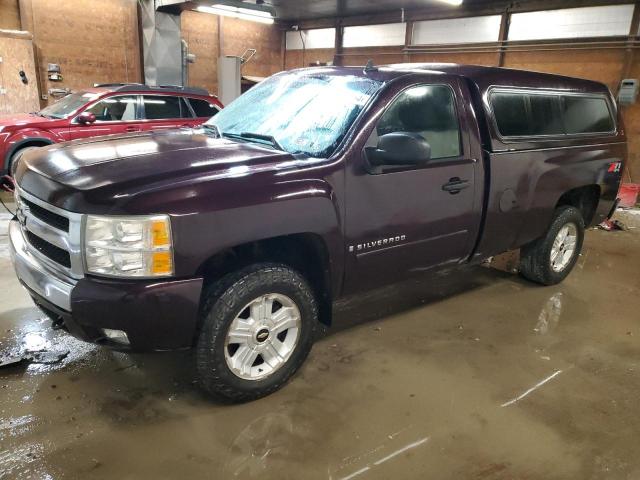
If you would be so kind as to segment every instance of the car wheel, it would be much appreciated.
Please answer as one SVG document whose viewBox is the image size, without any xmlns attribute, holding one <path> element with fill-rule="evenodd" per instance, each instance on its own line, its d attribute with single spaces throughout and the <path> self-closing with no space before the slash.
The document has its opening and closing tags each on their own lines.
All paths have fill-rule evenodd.
<svg viewBox="0 0 640 480">
<path fill-rule="evenodd" d="M 585 225 L 583 217 L 579 210 L 571 206 L 563 206 L 556 209 L 552 223 L 545 236 L 535 241 L 521 249 L 520 272 L 526 279 L 545 285 L 557 284 L 566 278 L 576 264 L 583 245 Z"/>
<path fill-rule="evenodd" d="M 311 289 L 304 277 L 287 266 L 279 264 L 255 264 L 225 277 L 205 291 L 202 312 L 202 329 L 197 342 L 196 356 L 198 380 L 205 391 L 220 399 L 236 402 L 250 401 L 270 394 L 282 387 L 304 362 L 312 346 L 318 322 L 318 306 Z"/>
</svg>

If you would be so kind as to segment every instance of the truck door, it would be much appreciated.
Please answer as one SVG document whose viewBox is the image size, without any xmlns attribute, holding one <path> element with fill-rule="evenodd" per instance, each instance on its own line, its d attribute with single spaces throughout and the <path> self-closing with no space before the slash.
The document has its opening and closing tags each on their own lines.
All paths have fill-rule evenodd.
<svg viewBox="0 0 640 480">
<path fill-rule="evenodd" d="M 484 179 L 475 119 L 462 99 L 469 98 L 465 85 L 456 78 L 443 81 L 416 83 L 398 88 L 379 116 L 363 151 L 346 169 L 346 232 L 347 264 L 346 291 L 353 291 L 387 283 L 440 266 L 460 263 L 468 257 L 476 242 L 481 218 L 482 194 Z M 367 155 L 367 148 L 374 148 L 382 135 L 395 132 L 408 132 L 420 134 L 431 146 L 430 160 L 420 165 L 383 165 L 372 168 Z"/>
</svg>

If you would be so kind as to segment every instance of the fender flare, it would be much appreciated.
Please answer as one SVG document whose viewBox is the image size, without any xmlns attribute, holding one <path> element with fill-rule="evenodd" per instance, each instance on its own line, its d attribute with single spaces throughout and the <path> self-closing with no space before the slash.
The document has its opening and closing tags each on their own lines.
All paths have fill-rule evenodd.
<svg viewBox="0 0 640 480">
<path fill-rule="evenodd" d="M 50 145 L 56 143 L 49 138 L 39 136 L 37 137 L 28 137 L 21 140 L 17 142 L 10 148 L 8 150 L 3 161 L 3 169 L 9 173 L 9 169 L 10 167 L 9 163 L 11 158 L 16 152 L 30 143 L 38 143 L 46 145 Z"/>
</svg>

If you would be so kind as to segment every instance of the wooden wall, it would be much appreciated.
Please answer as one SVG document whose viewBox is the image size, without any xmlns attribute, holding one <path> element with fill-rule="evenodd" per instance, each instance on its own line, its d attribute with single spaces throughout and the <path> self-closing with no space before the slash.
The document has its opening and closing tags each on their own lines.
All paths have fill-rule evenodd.
<svg viewBox="0 0 640 480">
<path fill-rule="evenodd" d="M 335 50 L 333 49 L 310 49 L 305 51 L 303 62 L 303 55 L 302 50 L 290 50 L 286 52 L 285 59 L 285 69 L 290 69 L 301 68 L 318 62 L 323 63 L 328 63 L 333 62 Z"/>
<path fill-rule="evenodd" d="M 7 30 L 21 30 L 21 26 L 19 8 L 18 0 L 0 0 L 0 29 Z"/>
<path fill-rule="evenodd" d="M 243 66 L 242 74 L 252 76 L 265 77 L 281 71 L 283 67 L 282 43 L 284 33 L 276 26 L 263 24 L 192 11 L 184 11 L 181 20 L 183 37 L 189 44 L 190 52 L 196 54 L 196 63 L 189 65 L 189 86 L 204 87 L 212 93 L 217 93 L 217 60 L 220 55 L 242 55 L 247 48 L 254 48 L 258 51 L 253 58 Z M 220 28 L 222 29 L 222 46 L 219 40 Z"/>
<path fill-rule="evenodd" d="M 223 29 L 223 55 L 242 55 L 247 48 L 255 48 L 258 53 L 244 66 L 242 71 L 244 75 L 265 77 L 283 70 L 283 62 L 282 49 L 284 33 L 280 28 L 274 25 L 267 25 L 259 23 L 223 17 L 222 21 Z"/>
<path fill-rule="evenodd" d="M 117 82 L 141 82 L 141 67 L 138 28 L 137 0 L 20 0 L 20 11 L 23 30 L 28 30 L 33 34 L 40 73 L 42 93 L 46 93 L 51 88 L 61 88 L 80 89 L 96 83 Z M 60 65 L 64 80 L 60 83 L 47 80 L 47 63 L 55 63 Z"/>
<path fill-rule="evenodd" d="M 631 178 L 635 183 L 640 183 L 640 104 L 636 104 L 628 107 L 623 107 L 623 113 L 627 134 L 629 149 L 630 161 L 628 165 Z M 636 53 L 634 62 L 631 67 L 629 78 L 640 78 L 640 55 Z M 625 181 L 630 180 L 627 177 Z"/>
<path fill-rule="evenodd" d="M 184 11 L 181 16 L 182 36 L 188 43 L 190 52 L 196 55 L 196 62 L 189 65 L 189 86 L 203 87 L 212 93 L 217 93 L 217 60 L 220 54 L 219 43 L 219 24 L 217 16 L 191 11 Z"/>
<path fill-rule="evenodd" d="M 34 49 L 30 33 L 10 31 L 0 31 L 0 56 L 3 60 L 0 64 L 0 89 L 5 93 L 0 93 L 0 116 L 21 112 L 31 112 L 39 109 L 39 97 L 34 56 Z M 19 71 L 25 71 L 28 83 L 24 84 L 19 75 Z"/>
</svg>

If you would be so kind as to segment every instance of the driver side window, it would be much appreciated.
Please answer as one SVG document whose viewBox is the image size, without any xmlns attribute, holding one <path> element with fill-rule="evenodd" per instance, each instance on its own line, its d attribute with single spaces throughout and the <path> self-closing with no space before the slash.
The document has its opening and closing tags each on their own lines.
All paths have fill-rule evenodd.
<svg viewBox="0 0 640 480">
<path fill-rule="evenodd" d="M 130 96 L 120 96 L 105 98 L 86 110 L 87 112 L 92 113 L 96 116 L 96 122 L 115 121 L 130 121 L 136 119 L 136 109 L 137 97 L 132 95 Z"/>
<path fill-rule="evenodd" d="M 459 124 L 457 116 L 453 91 L 446 85 L 422 85 L 409 88 L 401 93 L 384 113 L 376 128 L 378 136 L 396 132 L 408 132 L 420 134 L 431 145 L 431 159 L 451 157 L 457 157 L 461 155 Z"/>
</svg>

